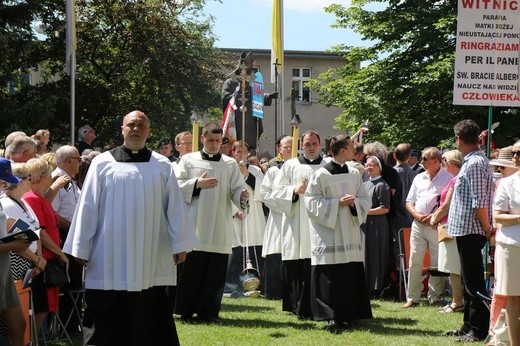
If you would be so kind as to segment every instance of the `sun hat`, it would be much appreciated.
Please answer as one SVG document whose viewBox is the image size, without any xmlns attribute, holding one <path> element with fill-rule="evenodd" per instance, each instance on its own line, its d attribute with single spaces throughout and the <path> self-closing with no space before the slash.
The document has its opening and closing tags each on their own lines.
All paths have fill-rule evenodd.
<svg viewBox="0 0 520 346">
<path fill-rule="evenodd" d="M 508 146 L 500 149 L 499 150 L 498 158 L 490 160 L 490 165 L 496 166 L 500 166 L 512 168 L 517 168 L 512 161 L 512 146 Z"/>
<path fill-rule="evenodd" d="M 12 184 L 18 184 L 21 180 L 12 174 L 11 161 L 4 158 L 0 158 L 0 180 L 2 180 Z"/>
</svg>

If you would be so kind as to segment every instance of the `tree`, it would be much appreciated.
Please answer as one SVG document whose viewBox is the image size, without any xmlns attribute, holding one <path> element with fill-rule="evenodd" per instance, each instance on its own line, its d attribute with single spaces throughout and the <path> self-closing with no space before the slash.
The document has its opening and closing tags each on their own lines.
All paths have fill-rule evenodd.
<svg viewBox="0 0 520 346">
<path fill-rule="evenodd" d="M 76 121 L 77 127 L 87 123 L 97 130 L 98 138 L 94 144 L 118 143 L 122 115 L 139 108 L 149 116 L 153 124 L 153 140 L 166 135 L 174 136 L 178 132 L 189 127 L 189 117 L 193 109 L 202 110 L 219 103 L 219 82 L 222 78 L 219 67 L 223 58 L 220 51 L 213 47 L 214 40 L 211 31 L 211 18 L 200 17 L 204 1 L 148 0 L 121 1 L 117 0 L 76 0 L 77 64 L 76 89 Z M 41 127 L 50 129 L 54 138 L 66 142 L 70 134 L 68 114 L 69 80 L 65 66 L 65 34 L 64 1 L 44 0 L 45 4 L 36 15 L 46 24 L 46 39 L 32 42 L 39 47 L 40 57 L 32 66 L 45 72 L 46 80 L 36 87 L 21 85 L 19 90 L 10 99 L 16 106 L 10 111 L 11 119 L 21 119 L 16 124 L 22 129 L 36 130 Z M 36 128 L 29 119 L 42 119 Z M 43 118 L 36 112 L 45 109 Z"/>
<path fill-rule="evenodd" d="M 410 142 L 415 149 L 442 143 L 453 143 L 453 125 L 461 119 L 472 118 L 483 128 L 487 128 L 487 107 L 456 106 L 452 104 L 453 76 L 456 33 L 457 0 L 427 0 L 387 1 L 353 0 L 350 8 L 339 5 L 332 5 L 325 10 L 337 16 L 336 27 L 352 29 L 373 45 L 365 48 L 339 45 L 332 48 L 346 58 L 344 67 L 326 72 L 310 83 L 311 87 L 319 91 L 324 98 L 320 101 L 326 105 L 342 107 L 344 111 L 337 120 L 337 127 L 356 129 L 367 119 L 371 125 L 368 139 L 376 139 L 392 146 L 400 142 Z M 360 62 L 368 62 L 367 66 L 359 68 Z"/>
</svg>

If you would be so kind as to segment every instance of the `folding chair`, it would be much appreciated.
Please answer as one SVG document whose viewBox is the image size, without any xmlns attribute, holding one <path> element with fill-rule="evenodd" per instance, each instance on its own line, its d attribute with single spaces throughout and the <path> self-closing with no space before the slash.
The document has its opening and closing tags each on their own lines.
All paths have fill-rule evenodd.
<svg viewBox="0 0 520 346">
<path fill-rule="evenodd" d="M 74 314 L 75 314 L 77 318 L 80 323 L 79 326 L 81 332 L 83 332 L 82 324 L 82 320 L 84 305 L 84 300 L 85 288 L 84 287 L 77 289 L 71 289 L 64 291 L 70 298 L 72 302 L 72 309 L 69 314 L 65 323 L 65 330 L 67 328 Z M 81 308 L 78 308 L 78 301 L 81 302 Z"/>
<path fill-rule="evenodd" d="M 70 336 L 66 330 L 65 324 L 62 321 L 59 316 L 59 311 L 55 312 L 49 312 L 47 319 L 47 328 L 48 329 L 44 330 L 45 325 L 42 327 L 41 332 L 43 339 L 43 343 L 45 346 L 49 342 L 68 341 L 69 346 L 75 346 Z M 65 338 L 62 337 L 65 336 Z"/>
<path fill-rule="evenodd" d="M 37 345 L 37 336 L 35 332 L 36 325 L 35 320 L 34 312 L 32 301 L 32 292 L 31 287 L 23 287 L 23 280 L 15 280 L 15 283 L 20 300 L 25 319 L 27 325 L 24 338 L 24 345 Z"/>
</svg>

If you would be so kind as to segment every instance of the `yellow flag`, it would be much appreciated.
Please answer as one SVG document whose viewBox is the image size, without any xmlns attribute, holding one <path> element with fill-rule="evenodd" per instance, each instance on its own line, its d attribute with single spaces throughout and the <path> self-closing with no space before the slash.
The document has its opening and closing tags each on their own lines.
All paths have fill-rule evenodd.
<svg viewBox="0 0 520 346">
<path fill-rule="evenodd" d="M 283 0 L 273 0 L 272 28 L 272 39 L 271 62 L 271 81 L 274 85 L 276 79 L 275 66 L 279 75 L 282 72 L 283 56 Z"/>
</svg>

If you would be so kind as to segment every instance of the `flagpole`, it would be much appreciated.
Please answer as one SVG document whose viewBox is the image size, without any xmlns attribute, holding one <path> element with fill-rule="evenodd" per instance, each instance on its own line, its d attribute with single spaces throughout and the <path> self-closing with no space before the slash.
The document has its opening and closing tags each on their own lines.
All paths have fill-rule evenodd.
<svg viewBox="0 0 520 346">
<path fill-rule="evenodd" d="M 275 142 L 279 139 L 278 138 L 278 131 L 279 127 L 278 120 L 278 103 L 280 99 L 280 97 L 278 96 L 275 100 L 274 107 L 275 127 Z M 279 63 L 277 58 L 274 64 L 274 69 L 275 87 L 274 89 L 276 94 L 281 95 L 278 92 L 278 67 Z M 278 149 L 275 143 L 273 144 L 275 145 L 274 152 L 276 156 L 276 154 Z"/>
<path fill-rule="evenodd" d="M 76 49 L 75 16 L 75 7 L 74 0 L 66 0 L 66 62 L 68 62 L 70 81 L 70 142 L 73 147 L 75 143 L 75 87 L 76 65 Z"/>
<path fill-rule="evenodd" d="M 278 133 L 284 133 L 284 80 L 283 76 L 284 58 L 283 25 L 283 0 L 273 0 L 272 29 L 271 71 L 271 81 L 275 86 L 275 91 L 279 93 L 275 105 L 275 141 L 278 137 Z M 278 100 L 280 100 L 281 107 L 280 110 L 280 117 L 278 117 Z M 281 78 L 280 83 L 278 80 L 279 72 L 280 72 Z M 278 91 L 278 86 L 280 90 Z"/>
</svg>

